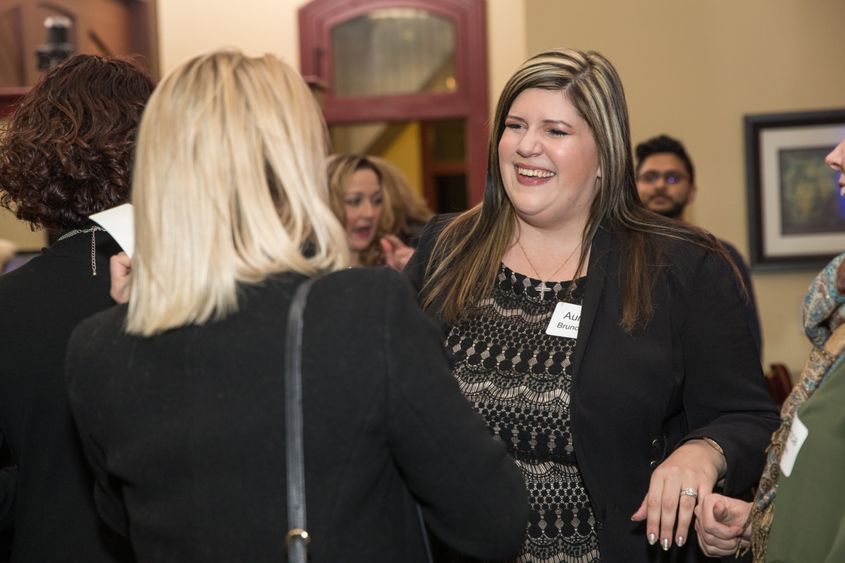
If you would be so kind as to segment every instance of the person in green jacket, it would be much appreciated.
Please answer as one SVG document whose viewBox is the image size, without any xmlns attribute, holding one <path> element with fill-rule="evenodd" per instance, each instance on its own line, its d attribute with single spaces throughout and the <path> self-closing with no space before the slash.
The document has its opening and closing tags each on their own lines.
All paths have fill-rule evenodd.
<svg viewBox="0 0 845 563">
<path fill-rule="evenodd" d="M 845 252 L 827 265 L 811 284 L 804 303 L 804 329 L 814 346 L 800 379 L 784 404 L 781 414 L 782 426 L 773 434 L 766 465 L 755 500 L 750 503 L 716 494 L 706 496 L 696 509 L 696 525 L 700 547 L 708 556 L 723 556 L 752 547 L 754 563 L 829 563 L 845 561 L 845 409 L 841 408 L 845 400 Z M 837 173 L 840 192 L 845 196 L 845 139 L 824 160 Z"/>
</svg>

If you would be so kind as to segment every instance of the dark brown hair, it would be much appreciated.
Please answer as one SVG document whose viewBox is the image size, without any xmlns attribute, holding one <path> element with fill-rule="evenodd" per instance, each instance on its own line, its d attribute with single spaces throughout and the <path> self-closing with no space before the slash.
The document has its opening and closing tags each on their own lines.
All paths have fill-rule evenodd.
<svg viewBox="0 0 845 563">
<path fill-rule="evenodd" d="M 126 201 L 129 196 L 133 148 L 143 109 L 154 88 L 154 83 L 135 60 L 84 55 L 77 55 L 50 71 L 21 101 L 0 133 L 0 205 L 13 211 L 19 219 L 30 222 L 33 227 L 60 230 L 82 226 L 89 215 Z"/>
</svg>

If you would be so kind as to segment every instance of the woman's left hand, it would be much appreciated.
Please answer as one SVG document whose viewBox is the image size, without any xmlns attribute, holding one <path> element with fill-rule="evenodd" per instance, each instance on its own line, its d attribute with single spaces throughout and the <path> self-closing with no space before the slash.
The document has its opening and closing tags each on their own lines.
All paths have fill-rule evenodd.
<svg viewBox="0 0 845 563">
<path fill-rule="evenodd" d="M 680 546 L 687 542 L 689 528 L 698 499 L 702 498 L 711 493 L 718 479 L 726 471 L 726 461 L 723 455 L 703 440 L 694 438 L 679 447 L 653 471 L 647 494 L 640 507 L 630 518 L 634 521 L 647 521 L 646 532 L 649 543 L 653 545 L 659 541 L 663 550 L 668 550 L 673 542 Z"/>
<path fill-rule="evenodd" d="M 396 235 L 387 235 L 380 239 L 380 243 L 385 259 L 385 264 L 394 269 L 401 272 L 414 253 L 414 248 L 404 244 Z"/>
</svg>

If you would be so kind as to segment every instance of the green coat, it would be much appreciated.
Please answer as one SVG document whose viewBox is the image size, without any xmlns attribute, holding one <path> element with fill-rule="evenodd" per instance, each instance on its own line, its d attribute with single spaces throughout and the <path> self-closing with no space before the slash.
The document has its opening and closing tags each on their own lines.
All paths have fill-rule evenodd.
<svg viewBox="0 0 845 563">
<path fill-rule="evenodd" d="M 845 561 L 845 361 L 828 375 L 822 385 L 797 411 L 797 415 L 809 432 L 798 454 L 790 476 L 780 475 L 774 518 L 767 549 L 766 561 L 770 563 L 840 563 Z"/>
</svg>

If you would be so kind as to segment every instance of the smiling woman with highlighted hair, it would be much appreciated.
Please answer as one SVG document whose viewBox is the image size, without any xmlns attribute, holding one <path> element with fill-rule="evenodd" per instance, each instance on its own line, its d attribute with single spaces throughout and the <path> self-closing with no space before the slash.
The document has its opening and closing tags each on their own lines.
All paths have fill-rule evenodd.
<svg viewBox="0 0 845 563">
<path fill-rule="evenodd" d="M 130 300 L 79 325 L 67 352 L 69 397 L 88 459 L 95 470 L 97 507 L 105 523 L 130 540 L 138 561 L 215 562 L 283 560 L 286 527 L 284 348 L 291 297 L 306 278 L 324 274 L 313 286 L 304 316 L 302 363 L 306 500 L 311 561 L 423 562 L 427 553 L 416 506 L 420 505 L 427 527 L 448 544 L 476 558 L 505 559 L 518 550 L 527 514 L 524 486 L 502 445 L 493 440 L 451 381 L 436 329 L 418 309 L 411 292 L 398 273 L 386 268 L 347 268 L 348 248 L 344 232 L 329 208 L 325 166 L 325 129 L 309 90 L 295 71 L 271 55 L 254 58 L 226 50 L 197 57 L 175 70 L 155 91 L 141 125 L 134 179 L 136 253 L 132 262 Z"/>
<path fill-rule="evenodd" d="M 434 220 L 423 234 L 406 271 L 421 291 L 421 303 L 446 325 L 446 346 L 454 357 L 453 372 L 462 390 L 517 461 L 529 489 L 532 511 L 519 561 L 579 562 L 664 560 L 658 549 L 680 551 L 671 560 L 694 561 L 699 556 L 689 528 L 697 501 L 721 482 L 736 493 L 752 486 L 763 461 L 763 447 L 777 420 L 761 374 L 756 348 L 747 325 L 734 269 L 718 242 L 708 233 L 658 217 L 643 207 L 636 192 L 625 96 L 620 78 L 610 61 L 599 53 L 562 49 L 540 53 L 526 60 L 508 80 L 499 99 L 492 126 L 484 202 L 455 218 Z"/>
</svg>

